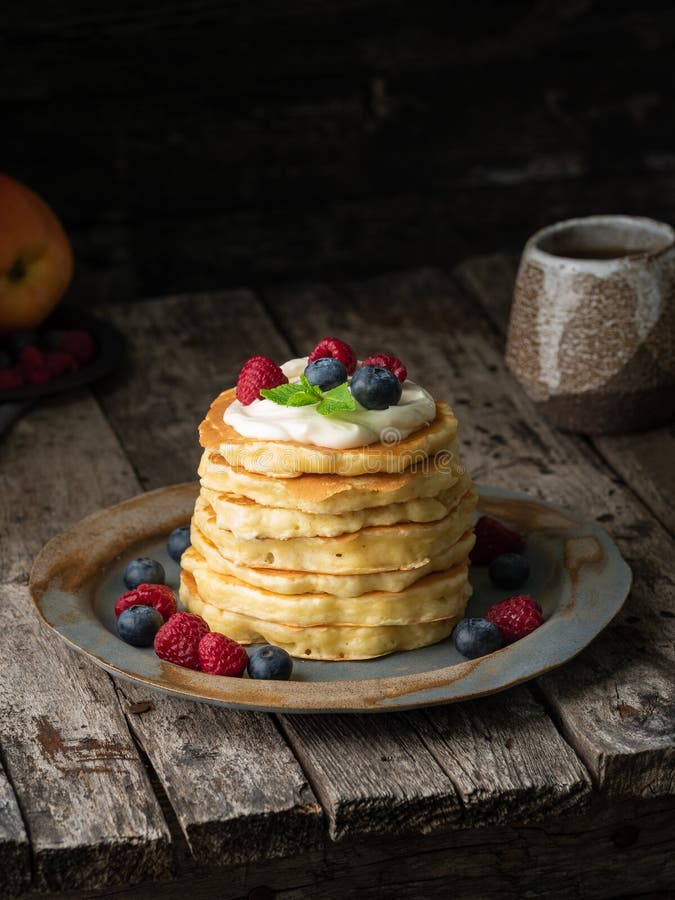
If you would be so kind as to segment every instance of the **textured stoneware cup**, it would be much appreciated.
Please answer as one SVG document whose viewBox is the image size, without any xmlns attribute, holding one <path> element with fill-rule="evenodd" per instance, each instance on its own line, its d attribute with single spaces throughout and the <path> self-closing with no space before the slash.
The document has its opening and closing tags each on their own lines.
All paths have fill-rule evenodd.
<svg viewBox="0 0 675 900">
<path fill-rule="evenodd" d="M 540 230 L 527 243 L 519 267 L 509 327 L 505 361 L 543 413 L 561 428 L 589 434 L 619 433 L 663 424 L 675 415 L 675 233 L 669 225 L 646 218 L 615 215 L 602 215 L 563 221 Z"/>
</svg>

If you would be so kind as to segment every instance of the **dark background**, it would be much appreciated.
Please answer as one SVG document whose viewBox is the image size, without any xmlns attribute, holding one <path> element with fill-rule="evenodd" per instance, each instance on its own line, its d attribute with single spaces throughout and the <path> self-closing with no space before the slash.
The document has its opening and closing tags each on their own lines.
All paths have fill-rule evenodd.
<svg viewBox="0 0 675 900">
<path fill-rule="evenodd" d="M 33 187 L 53 205 L 72 236 L 78 261 L 73 295 L 89 302 L 243 284 L 254 286 L 293 279 L 350 277 L 425 263 L 449 264 L 468 253 L 519 248 L 534 228 L 565 216 L 618 210 L 675 221 L 675 3 L 648 1 L 630 4 L 576 0 L 568 2 L 415 2 L 411 0 L 290 0 L 92 3 L 5 4 L 0 19 L 0 168 Z"/>
</svg>

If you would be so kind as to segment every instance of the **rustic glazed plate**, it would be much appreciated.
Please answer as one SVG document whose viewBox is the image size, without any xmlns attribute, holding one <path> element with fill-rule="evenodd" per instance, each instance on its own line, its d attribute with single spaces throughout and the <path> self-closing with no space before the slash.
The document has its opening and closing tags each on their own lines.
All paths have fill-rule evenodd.
<svg viewBox="0 0 675 900">
<path fill-rule="evenodd" d="M 188 523 L 199 486 L 190 482 L 144 494 L 90 516 L 48 543 L 37 557 L 30 578 L 31 594 L 43 619 L 72 646 L 111 673 L 175 695 L 237 708 L 282 712 L 371 712 L 412 708 L 467 699 L 500 691 L 561 665 L 581 651 L 619 613 L 631 585 L 631 572 L 603 528 L 520 493 L 492 487 L 480 488 L 479 510 L 513 524 L 525 533 L 532 574 L 524 588 L 542 604 L 545 622 L 536 632 L 505 649 L 469 662 L 456 652 L 450 639 L 426 648 L 361 662 L 330 662 L 295 660 L 291 682 L 225 678 L 187 670 L 159 660 L 152 648 L 138 649 L 122 642 L 115 634 L 114 601 L 125 589 L 121 575 L 128 560 L 143 555 L 161 560 L 170 586 L 178 587 L 179 567 L 166 555 L 165 539 L 174 527 Z M 482 615 L 491 604 L 509 594 L 490 585 L 486 566 L 472 566 L 471 576 L 474 592 L 467 615 Z"/>
</svg>

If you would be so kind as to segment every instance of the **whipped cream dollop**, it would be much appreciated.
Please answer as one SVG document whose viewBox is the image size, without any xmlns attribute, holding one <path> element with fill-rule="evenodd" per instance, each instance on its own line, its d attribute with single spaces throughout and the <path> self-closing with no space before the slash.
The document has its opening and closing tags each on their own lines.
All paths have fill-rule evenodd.
<svg viewBox="0 0 675 900">
<path fill-rule="evenodd" d="M 436 414 L 435 402 L 426 390 L 410 380 L 403 382 L 400 403 L 383 410 L 368 410 L 357 402 L 355 411 L 343 411 L 326 416 L 318 413 L 315 405 L 299 407 L 282 406 L 267 399 L 259 399 L 246 406 L 235 399 L 224 413 L 223 420 L 241 435 L 256 440 L 285 440 L 339 450 L 359 447 L 378 442 L 393 444 L 433 421 Z M 305 357 L 290 360 L 280 367 L 291 383 L 298 382 L 309 360 Z"/>
</svg>

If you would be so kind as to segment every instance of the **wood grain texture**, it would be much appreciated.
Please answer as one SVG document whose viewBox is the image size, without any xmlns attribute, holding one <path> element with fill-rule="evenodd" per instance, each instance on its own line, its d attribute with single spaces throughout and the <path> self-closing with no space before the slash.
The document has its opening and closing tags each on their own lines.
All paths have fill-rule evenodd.
<svg viewBox="0 0 675 900">
<path fill-rule="evenodd" d="M 31 873 L 30 846 L 15 793 L 2 767 L 0 767 L 0 898 L 12 897 L 27 890 L 29 886 Z"/>
<path fill-rule="evenodd" d="M 672 462 L 675 455 L 675 422 L 660 428 L 632 434 L 592 437 L 591 441 L 603 458 L 640 498 L 672 535 L 675 535 L 675 467 Z M 517 270 L 517 258 L 508 254 L 494 254 L 487 256 L 472 257 L 462 262 L 456 269 L 456 275 L 467 291 L 478 300 L 501 332 L 506 334 L 515 278 Z"/>
<path fill-rule="evenodd" d="M 455 826 L 459 820 L 461 808 L 453 785 L 403 715 L 370 716 L 354 715 L 281 716 L 282 726 L 311 781 L 328 817 L 330 834 L 334 841 L 359 834 L 367 835 L 413 833 L 428 833 L 440 828 Z"/>
<path fill-rule="evenodd" d="M 151 760 L 196 860 L 202 864 L 230 865 L 288 855 L 317 846 L 323 834 L 323 813 L 291 751 L 281 738 L 271 718 L 265 714 L 240 712 L 166 697 L 137 685 L 119 682 L 118 687 L 131 729 Z"/>
<path fill-rule="evenodd" d="M 359 355 L 390 348 L 404 357 L 412 377 L 418 377 L 435 396 L 451 401 L 460 422 L 459 437 L 465 460 L 477 481 L 521 489 L 608 525 L 635 575 L 635 586 L 623 615 L 576 660 L 540 681 L 566 735 L 603 789 L 622 796 L 669 795 L 674 791 L 675 720 L 672 713 L 672 687 L 675 670 L 673 596 L 675 573 L 671 542 L 659 524 L 611 472 L 583 440 L 556 432 L 537 415 L 504 366 L 500 340 L 475 302 L 470 303 L 440 271 L 423 270 L 331 289 L 303 285 L 270 299 L 299 350 L 307 350 L 318 336 L 335 333 L 352 342 Z"/>
<path fill-rule="evenodd" d="M 395 896 L 413 900 L 447 900 L 448 896 L 461 900 L 521 900 L 526 897 L 548 900 L 569 900 L 573 896 L 589 900 L 638 900 L 670 900 L 675 890 L 675 857 L 673 853 L 675 806 L 647 801 L 608 808 L 599 803 L 584 817 L 549 819 L 545 825 L 473 829 L 429 835 L 334 842 L 315 852 L 272 861 L 263 867 L 249 866 L 231 869 L 195 868 L 175 881 L 96 895 L 118 900 L 183 900 L 187 893 L 194 900 L 316 900 L 317 896 L 329 900 L 357 897 L 372 900 Z M 68 893 L 61 900 L 84 900 L 92 894 Z M 36 894 L 26 900 L 42 900 Z"/>
<path fill-rule="evenodd" d="M 574 752 L 560 737 L 546 711 L 525 688 L 515 688 L 506 695 L 442 707 L 415 714 L 413 723 L 432 754 L 455 785 L 463 806 L 462 827 L 473 827 L 504 822 L 521 823 L 570 812 L 579 813 L 590 800 L 590 778 Z"/>
<path fill-rule="evenodd" d="M 235 384 L 241 366 L 249 356 L 260 353 L 276 358 L 286 353 L 283 340 L 251 291 L 238 290 L 217 293 L 165 298 L 136 306 L 112 305 L 105 308 L 105 315 L 125 333 L 129 346 L 129 362 L 125 378 L 115 375 L 97 387 L 97 395 L 136 470 L 143 488 L 150 489 L 177 482 L 197 479 L 196 471 L 201 453 L 197 429 L 212 401 L 224 388 Z"/>
<path fill-rule="evenodd" d="M 30 561 L 42 542 L 75 519 L 118 497 L 134 484 L 133 475 L 100 412 L 88 394 L 80 392 L 69 399 L 45 403 L 19 422 L 0 445 L 0 540 L 3 578 L 0 587 L 5 622 L 0 634 L 0 738 L 4 764 L 18 796 L 31 841 L 36 887 L 53 890 L 74 887 L 97 887 L 166 875 L 170 864 L 168 830 L 119 706 L 109 676 L 67 649 L 64 643 L 40 623 L 25 588 Z"/>
</svg>

